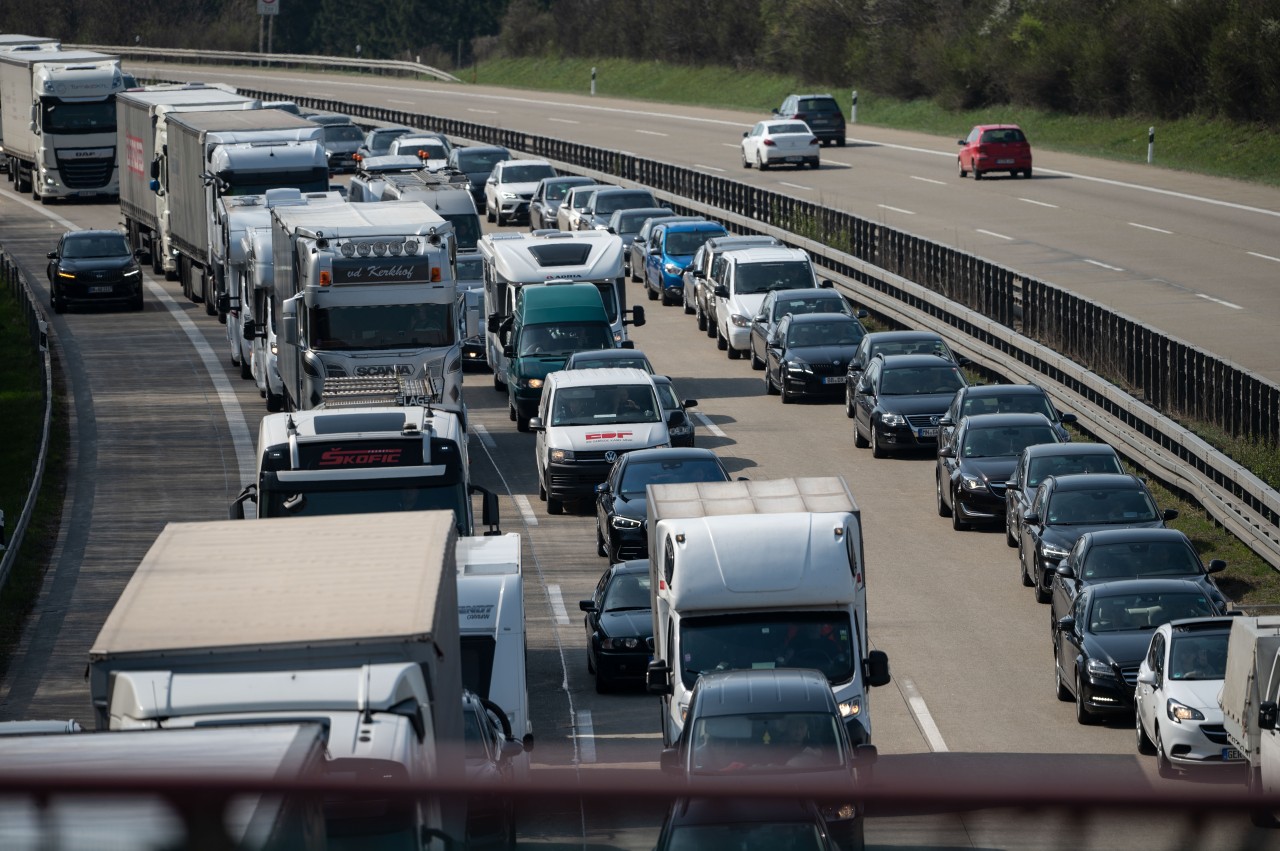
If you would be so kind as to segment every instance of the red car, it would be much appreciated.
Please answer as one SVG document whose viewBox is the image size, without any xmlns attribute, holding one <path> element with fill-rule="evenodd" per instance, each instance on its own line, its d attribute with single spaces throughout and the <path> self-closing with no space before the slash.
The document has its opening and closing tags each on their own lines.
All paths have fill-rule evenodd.
<svg viewBox="0 0 1280 851">
<path fill-rule="evenodd" d="M 965 177 L 971 170 L 976 181 L 988 172 L 1007 171 L 1015 178 L 1020 173 L 1027 178 L 1032 177 L 1032 156 L 1030 144 L 1020 127 L 1011 124 L 975 125 L 966 138 L 958 141 L 961 148 L 957 158 L 959 177 Z"/>
</svg>

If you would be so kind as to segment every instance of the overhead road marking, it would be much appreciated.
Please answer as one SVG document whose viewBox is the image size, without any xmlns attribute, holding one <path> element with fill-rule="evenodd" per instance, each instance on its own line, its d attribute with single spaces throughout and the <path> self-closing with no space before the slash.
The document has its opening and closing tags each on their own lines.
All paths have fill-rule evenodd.
<svg viewBox="0 0 1280 851">
<path fill-rule="evenodd" d="M 1119 272 L 1125 271 L 1123 268 L 1110 265 L 1096 260 L 1085 258 L 1084 262 L 1109 270 Z"/>
<path fill-rule="evenodd" d="M 523 494 L 513 494 L 512 498 L 521 514 L 524 521 L 528 526 L 538 526 L 539 522 L 527 496 Z"/>
<path fill-rule="evenodd" d="M 577 711 L 575 720 L 576 736 L 579 746 L 579 763 L 595 763 L 597 759 L 592 716 L 588 708 Z"/>
<path fill-rule="evenodd" d="M 473 424 L 472 430 L 479 438 L 486 448 L 491 449 L 496 449 L 496 442 L 491 434 L 483 424 Z"/>
<path fill-rule="evenodd" d="M 1152 226 L 1145 225 L 1134 222 L 1129 222 L 1128 224 L 1133 227 L 1163 234 L 1170 235 L 1173 233 L 1172 231 Z"/>
<path fill-rule="evenodd" d="M 914 180 L 925 182 L 938 185 L 947 185 L 946 181 L 939 180 L 913 175 L 909 177 Z"/>
<path fill-rule="evenodd" d="M 582 123 L 576 120 L 564 119 L 551 117 L 547 119 L 549 122 L 576 125 Z"/>
<path fill-rule="evenodd" d="M 912 211 L 883 204 L 877 204 L 880 208 L 907 215 L 914 215 L 916 214 Z"/>
<path fill-rule="evenodd" d="M 1008 241 L 1014 240 L 1014 237 L 983 229 L 976 229 L 978 233 L 981 233 L 990 236 Z"/>
<path fill-rule="evenodd" d="M 925 702 L 912 680 L 899 676 L 895 679 L 922 734 L 933 752 L 945 752 L 949 750 Z"/>
<path fill-rule="evenodd" d="M 723 438 L 727 438 L 727 434 L 721 429 L 704 413 L 694 411 L 693 415 L 710 433 L 717 437 Z"/>
<path fill-rule="evenodd" d="M 561 625 L 567 625 L 570 623 L 568 615 L 561 592 L 561 587 L 557 584 L 547 584 L 547 592 L 555 623 Z"/>
<path fill-rule="evenodd" d="M 669 134 L 661 132 L 639 129 L 633 131 L 639 134 L 663 137 L 667 137 Z"/>
<path fill-rule="evenodd" d="M 1204 299 L 1229 308 L 1239 310 L 1243 310 L 1242 306 L 1200 293 L 1196 293 L 1197 297 Z"/>
<path fill-rule="evenodd" d="M 1058 205 L 1027 198 L 1021 198 L 1017 199 L 1025 202 L 1040 206 L 1050 208 L 1057 209 Z"/>
<path fill-rule="evenodd" d="M 1247 254 L 1263 259 L 1275 262 L 1280 262 L 1280 257 L 1277 257 L 1256 252 L 1250 251 L 1246 251 Z"/>
<path fill-rule="evenodd" d="M 812 191 L 812 187 L 791 183 L 783 181 L 779 181 L 779 185 L 800 190 L 807 191 Z"/>
<path fill-rule="evenodd" d="M 723 172 L 727 171 L 725 169 L 713 166 L 702 164 L 695 163 L 693 166 L 695 168 L 723 173 Z"/>
</svg>

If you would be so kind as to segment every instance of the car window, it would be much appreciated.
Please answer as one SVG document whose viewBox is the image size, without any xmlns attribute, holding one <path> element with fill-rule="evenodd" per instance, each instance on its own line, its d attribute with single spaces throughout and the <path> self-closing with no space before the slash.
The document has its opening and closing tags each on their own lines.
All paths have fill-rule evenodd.
<svg viewBox="0 0 1280 851">
<path fill-rule="evenodd" d="M 855 321 L 831 321 L 829 322 L 805 322 L 792 324 L 787 337 L 788 345 L 794 347 L 840 345 L 853 345 L 861 339 L 860 326 Z"/>
<path fill-rule="evenodd" d="M 1053 421 L 1057 421 L 1057 413 L 1045 395 L 1037 393 L 1018 393 L 978 395 L 970 393 L 965 396 L 961 417 L 989 413 L 1038 413 Z"/>
<path fill-rule="evenodd" d="M 1056 436 L 1049 426 L 1022 426 L 967 429 L 962 448 L 962 457 L 970 458 L 985 457 L 1011 457 L 1020 454 L 1027 446 L 1045 443 L 1057 442 Z"/>
<path fill-rule="evenodd" d="M 808 134 L 811 132 L 809 127 L 803 123 L 797 122 L 784 124 L 773 125 L 769 132 L 773 135 L 788 134 Z"/>
<path fill-rule="evenodd" d="M 1194 552 L 1182 541 L 1137 541 L 1101 544 L 1095 543 L 1088 552 L 1081 570 L 1082 579 L 1099 580 L 1143 577 L 1196 576 L 1202 573 L 1201 566 Z"/>
<path fill-rule="evenodd" d="M 779 299 L 774 302 L 772 314 L 775 320 L 788 313 L 797 315 L 801 314 L 827 312 L 847 312 L 846 303 L 842 297 L 815 296 L 809 297 Z"/>
<path fill-rule="evenodd" d="M 1003 129 L 990 129 L 982 132 L 981 137 L 981 142 L 985 144 L 1006 143 L 1017 143 L 1026 142 L 1025 137 L 1020 129 L 1013 128 L 1007 128 Z"/>
<path fill-rule="evenodd" d="M 550 165 L 540 164 L 523 164 L 519 165 L 508 165 L 501 170 L 501 181 L 511 183 L 523 183 L 534 182 L 546 177 L 555 176 L 555 170 Z"/>
<path fill-rule="evenodd" d="M 647 573 L 616 575 L 606 589 L 602 611 L 614 611 L 650 609 L 650 581 Z"/>
<path fill-rule="evenodd" d="M 1220 680 L 1225 678 L 1229 632 L 1175 636 L 1170 645 L 1168 679 L 1173 680 Z"/>
<path fill-rule="evenodd" d="M 322 130 L 323 137 L 326 142 L 359 142 L 363 141 L 364 135 L 363 131 L 358 127 L 354 125 L 325 125 Z"/>
<path fill-rule="evenodd" d="M 655 385 L 660 404 L 665 412 L 668 412 L 682 408 L 681 403 L 675 393 L 673 385 L 666 383 L 659 383 Z"/>
<path fill-rule="evenodd" d="M 778 289 L 791 289 L 813 287 L 815 283 L 811 266 L 808 261 L 773 261 L 738 264 L 735 271 L 734 292 L 738 294 L 756 294 Z"/>
<path fill-rule="evenodd" d="M 712 458 L 693 458 L 691 459 L 670 459 L 635 462 L 628 464 L 621 487 L 621 492 L 630 495 L 643 495 L 648 484 L 719 482 L 726 480 L 723 468 Z"/>
<path fill-rule="evenodd" d="M 1047 522 L 1054 524 L 1079 525 L 1118 523 L 1139 523 L 1152 522 L 1159 519 L 1154 503 L 1146 493 L 1138 490 L 1109 489 L 1100 489 L 1056 491 L 1049 500 Z"/>
<path fill-rule="evenodd" d="M 880 391 L 884 395 L 919 395 L 954 392 L 964 386 L 964 382 L 957 367 L 941 364 L 937 366 L 906 367 L 885 370 Z"/>
<path fill-rule="evenodd" d="M 685 231 L 668 233 L 665 242 L 665 252 L 670 255 L 692 255 L 709 238 L 724 233 L 708 230 L 700 230 L 696 231 Z"/>
<path fill-rule="evenodd" d="M 735 715 L 716 715 L 695 718 L 690 731 L 690 765 L 694 771 L 711 773 L 765 771 L 773 772 L 790 769 L 839 768 L 844 764 L 845 756 L 834 713 L 762 713 Z M 736 848 L 741 846 L 714 842 L 700 847 Z M 791 848 L 791 845 L 752 845 L 747 847 Z"/>
<path fill-rule="evenodd" d="M 1124 593 L 1097 598 L 1089 613 L 1089 632 L 1096 633 L 1149 630 L 1174 620 L 1216 615 L 1216 607 L 1204 593 L 1196 591 L 1179 591 Z"/>
<path fill-rule="evenodd" d="M 457 152 L 456 162 L 463 171 L 474 171 L 491 170 L 498 162 L 511 158 L 506 150 L 488 151 L 463 151 Z"/>
<path fill-rule="evenodd" d="M 808 98 L 800 101 L 798 111 L 806 113 L 835 113 L 840 111 L 838 106 L 833 98 Z"/>
</svg>

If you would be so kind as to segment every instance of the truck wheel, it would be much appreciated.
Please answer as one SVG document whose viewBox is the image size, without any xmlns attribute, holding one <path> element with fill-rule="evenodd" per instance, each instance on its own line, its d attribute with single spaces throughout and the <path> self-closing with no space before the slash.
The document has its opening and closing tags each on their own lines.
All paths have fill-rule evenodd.
<svg viewBox="0 0 1280 851">
<path fill-rule="evenodd" d="M 218 316 L 216 292 L 210 292 L 211 286 L 216 290 L 215 278 L 211 277 L 209 269 L 202 269 L 200 274 L 201 276 L 201 301 L 204 303 L 206 315 L 213 316 Z"/>
<path fill-rule="evenodd" d="M 516 421 L 517 425 L 517 429 L 519 432 L 526 433 L 530 431 L 529 424 L 530 418 L 517 414 Z"/>
<path fill-rule="evenodd" d="M 268 389 L 265 396 L 266 402 L 266 410 L 271 413 L 280 412 L 284 407 L 282 394 L 274 394 Z"/>
<path fill-rule="evenodd" d="M 1268 809 L 1263 808 L 1250 810 L 1250 821 L 1255 827 L 1264 828 L 1273 828 L 1277 825 L 1274 813 Z M 1256 796 L 1264 794 L 1261 781 L 1260 770 L 1251 765 L 1248 769 L 1247 792 L 1250 796 Z"/>
</svg>

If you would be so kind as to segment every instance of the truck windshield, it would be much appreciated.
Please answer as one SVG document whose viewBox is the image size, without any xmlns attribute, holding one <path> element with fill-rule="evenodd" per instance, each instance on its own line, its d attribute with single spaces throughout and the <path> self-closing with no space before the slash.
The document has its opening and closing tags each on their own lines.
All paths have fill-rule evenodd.
<svg viewBox="0 0 1280 851">
<path fill-rule="evenodd" d="M 389 760 L 358 758 L 339 758 L 330 760 L 325 765 L 325 777 L 360 787 L 360 794 L 346 793 L 326 797 L 324 803 L 328 849 L 360 849 L 364 851 L 386 849 L 415 849 L 419 847 L 413 804 L 406 799 L 379 794 L 380 785 L 392 789 L 410 781 L 404 764 Z"/>
<path fill-rule="evenodd" d="M 597 322 L 565 322 L 552 325 L 529 325 L 522 328 L 518 349 L 520 356 L 543 355 L 566 356 L 574 352 L 610 348 L 614 347 L 610 327 Z"/>
<path fill-rule="evenodd" d="M 685 618 L 681 621 L 679 654 L 682 680 L 687 688 L 692 688 L 702 673 L 714 671 L 783 668 L 812 668 L 820 670 L 832 684 L 852 680 L 855 671 L 853 638 L 848 612 L 765 612 L 735 615 Z"/>
<path fill-rule="evenodd" d="M 401 304 L 395 305 L 349 306 L 310 309 L 311 345 L 317 350 L 373 350 L 444 347 L 454 344 L 455 335 L 451 304 Z"/>
<path fill-rule="evenodd" d="M 114 98 L 102 101 L 82 103 L 73 103 L 56 100 L 42 100 L 41 128 L 44 133 L 63 134 L 116 133 L 116 110 Z"/>
<path fill-rule="evenodd" d="M 452 481 L 424 483 L 420 480 L 398 480 L 394 482 L 345 480 L 339 483 L 308 483 L 304 488 L 295 483 L 285 484 L 277 482 L 264 487 L 264 499 L 260 499 L 260 511 L 264 517 L 319 516 L 347 514 L 433 510 L 453 510 L 459 534 L 469 534 L 466 524 L 466 511 L 469 506 L 469 497 L 463 483 L 454 477 Z"/>
<path fill-rule="evenodd" d="M 249 171 L 224 171 L 217 174 L 221 184 L 220 196 L 264 195 L 268 189 L 279 188 L 295 188 L 304 193 L 328 191 L 329 185 L 327 167 L 273 172 Z"/>
<path fill-rule="evenodd" d="M 618 321 L 619 314 L 618 301 L 616 288 L 620 286 L 621 278 L 616 280 L 598 281 L 594 282 L 599 292 L 611 325 Z"/>
</svg>

